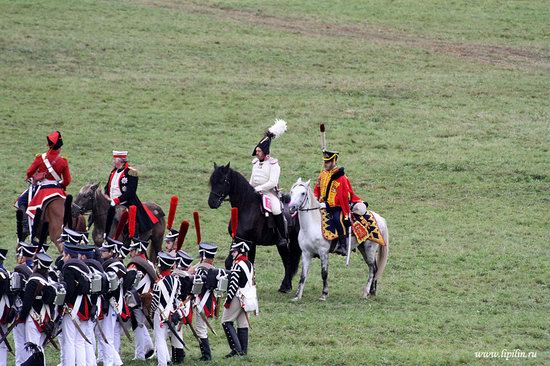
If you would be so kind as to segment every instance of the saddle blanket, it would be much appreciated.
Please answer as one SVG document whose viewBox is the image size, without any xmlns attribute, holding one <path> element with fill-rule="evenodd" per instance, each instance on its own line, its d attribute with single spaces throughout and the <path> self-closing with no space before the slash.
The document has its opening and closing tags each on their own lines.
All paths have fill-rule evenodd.
<svg viewBox="0 0 550 366">
<path fill-rule="evenodd" d="M 49 188 L 45 188 L 43 187 L 38 190 L 32 198 L 28 204 L 28 207 L 26 212 L 28 216 L 34 219 L 38 209 L 42 209 L 47 203 L 57 197 L 64 199 L 67 197 L 63 189 L 55 187 Z"/>
<path fill-rule="evenodd" d="M 375 217 L 372 212 L 367 210 L 366 214 L 362 216 L 354 214 L 352 214 L 352 230 L 359 244 L 363 243 L 368 240 L 375 242 L 380 245 L 384 245 L 386 244 L 380 230 Z M 334 222 L 330 218 L 330 214 L 324 209 L 321 210 L 322 218 L 322 231 L 323 237 L 327 240 L 332 241 L 338 238 L 338 234 Z"/>
</svg>

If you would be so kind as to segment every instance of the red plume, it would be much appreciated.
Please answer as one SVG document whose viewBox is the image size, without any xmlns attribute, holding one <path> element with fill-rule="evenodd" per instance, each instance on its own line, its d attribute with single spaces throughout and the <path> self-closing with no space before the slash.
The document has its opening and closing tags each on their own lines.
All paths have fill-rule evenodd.
<svg viewBox="0 0 550 366">
<path fill-rule="evenodd" d="M 198 211 L 194 211 L 193 214 L 194 223 L 196 232 L 197 240 L 197 244 L 200 244 L 201 240 L 200 220 L 200 219 Z"/>
<path fill-rule="evenodd" d="M 122 233 L 123 230 L 128 221 L 128 217 L 129 217 L 128 211 L 124 211 L 122 214 L 118 223 L 115 235 L 113 239 L 118 240 L 118 239 Z"/>
<path fill-rule="evenodd" d="M 172 229 L 173 224 L 175 217 L 177 207 L 178 203 L 178 196 L 174 195 L 173 195 L 170 200 L 170 205 L 168 217 L 167 222 L 167 227 L 169 230 Z"/>
<path fill-rule="evenodd" d="M 137 208 L 134 204 L 129 207 L 128 226 L 129 234 L 130 238 L 134 238 L 136 231 L 136 220 Z"/>
<path fill-rule="evenodd" d="M 181 248 L 185 239 L 189 226 L 189 221 L 185 220 L 183 220 L 180 225 L 180 227 L 176 243 L 176 249 L 177 251 L 181 250 Z"/>
<path fill-rule="evenodd" d="M 235 238 L 237 232 L 238 222 L 238 209 L 237 207 L 233 207 L 232 209 L 231 207 L 231 234 L 232 238 Z"/>
</svg>

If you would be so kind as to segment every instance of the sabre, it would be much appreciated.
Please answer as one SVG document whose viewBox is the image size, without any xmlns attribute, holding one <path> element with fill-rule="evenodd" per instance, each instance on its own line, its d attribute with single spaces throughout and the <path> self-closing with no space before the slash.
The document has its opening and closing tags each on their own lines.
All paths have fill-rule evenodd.
<svg viewBox="0 0 550 366">
<path fill-rule="evenodd" d="M 118 320 L 125 335 L 130 341 L 133 341 L 126 327 L 122 326 L 123 320 L 118 312 L 118 306 L 115 299 L 114 298 L 110 298 L 110 303 L 113 308 L 116 312 L 117 316 L 117 320 Z"/>
<path fill-rule="evenodd" d="M 166 320 L 162 314 L 162 313 L 159 312 L 159 314 L 161 321 L 167 325 L 169 329 L 178 341 L 188 350 L 190 350 L 184 341 L 180 336 L 175 328 L 173 323 L 170 321 Z"/>
<path fill-rule="evenodd" d="M 348 234 L 347 247 L 346 262 L 346 266 L 349 267 L 351 251 L 351 245 L 352 229 L 351 224 L 349 228 L 348 226 Z M 352 219 L 352 215 L 350 215 L 350 223 Z"/>
<path fill-rule="evenodd" d="M 3 342 L 6 346 L 9 352 L 14 356 L 16 356 L 15 355 L 11 346 L 7 339 L 7 334 L 5 334 L 1 326 L 0 329 L 0 336 L 1 336 L 3 340 L 0 344 Z M 9 333 L 12 330 L 8 330 L 8 335 Z M 14 322 L 13 324 L 15 324 Z"/>
<path fill-rule="evenodd" d="M 71 314 L 72 310 L 73 309 L 69 308 L 67 304 L 64 305 L 66 311 L 69 315 L 73 324 L 79 333 L 83 338 L 85 341 L 91 345 L 92 345 L 91 341 L 88 339 L 80 327 L 80 321 L 75 318 L 73 318 Z"/>
<path fill-rule="evenodd" d="M 211 325 L 208 320 L 205 314 L 201 311 L 199 314 L 201 318 L 205 323 L 210 331 L 215 335 L 217 336 L 217 334 L 216 332 Z"/>
<path fill-rule="evenodd" d="M 97 318 L 96 321 L 96 328 L 98 329 L 101 336 L 106 344 L 110 344 L 109 343 L 107 339 L 103 329 L 101 325 L 100 326 L 100 322 Z"/>
</svg>

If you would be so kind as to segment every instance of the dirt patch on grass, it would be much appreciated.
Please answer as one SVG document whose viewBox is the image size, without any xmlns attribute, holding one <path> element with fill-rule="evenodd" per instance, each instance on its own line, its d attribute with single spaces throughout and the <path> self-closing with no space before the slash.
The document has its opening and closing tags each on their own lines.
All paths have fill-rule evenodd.
<svg viewBox="0 0 550 366">
<path fill-rule="evenodd" d="M 389 28 L 373 27 L 365 25 L 349 25 L 331 24 L 307 19 L 296 19 L 267 15 L 257 12 L 188 3 L 178 3 L 168 0 L 142 0 L 141 3 L 145 5 L 180 10 L 189 13 L 204 15 L 227 21 L 231 21 L 241 24 L 265 27 L 271 29 L 309 36 L 336 37 L 359 39 L 379 45 L 385 45 L 420 49 L 430 52 L 454 56 L 459 58 L 497 66 L 510 69 L 540 69 L 550 71 L 550 56 L 542 51 L 529 49 L 496 45 L 488 45 L 438 40 L 420 36 L 402 33 Z"/>
</svg>

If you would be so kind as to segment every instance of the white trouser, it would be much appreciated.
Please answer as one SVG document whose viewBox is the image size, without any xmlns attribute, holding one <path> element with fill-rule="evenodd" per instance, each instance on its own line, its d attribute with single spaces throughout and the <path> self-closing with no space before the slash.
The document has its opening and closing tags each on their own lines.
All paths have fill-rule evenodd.
<svg viewBox="0 0 550 366">
<path fill-rule="evenodd" d="M 263 194 L 269 198 L 272 212 L 273 215 L 278 215 L 282 213 L 281 203 L 279 199 L 278 195 L 271 191 L 266 191 L 268 192 L 262 192 Z"/>
<path fill-rule="evenodd" d="M 86 338 L 92 343 L 85 342 L 86 364 L 88 366 L 97 366 L 97 363 L 95 353 L 95 347 L 94 342 L 95 344 L 94 327 L 95 323 L 91 320 L 81 321 L 81 328 L 86 336 Z"/>
<path fill-rule="evenodd" d="M 170 355 L 166 341 L 168 333 L 168 326 L 161 322 L 160 315 L 159 311 L 157 310 L 154 316 L 154 332 L 156 351 L 158 363 L 158 366 L 166 366 L 171 360 Z"/>
<path fill-rule="evenodd" d="M 103 349 L 103 354 L 102 352 L 104 366 L 119 366 L 123 364 L 123 363 L 118 352 L 115 348 L 115 329 L 117 326 L 117 315 L 110 304 L 108 310 L 105 314 L 104 318 L 101 322 L 101 325 L 107 339 L 107 344 L 104 340 L 99 334 L 99 341 L 100 349 Z"/>
<path fill-rule="evenodd" d="M 237 322 L 237 328 L 248 328 L 249 326 L 246 317 L 245 313 L 238 298 L 234 297 L 232 300 L 229 308 L 224 308 L 221 323 L 230 322 Z"/>
<path fill-rule="evenodd" d="M 64 352 L 63 357 L 63 366 L 86 366 L 86 348 L 85 341 L 81 334 L 77 330 L 71 319 L 70 313 L 63 316 L 62 327 L 62 332 L 64 333 L 63 340 L 64 340 L 63 345 Z M 84 333 L 85 331 L 83 323 L 82 322 L 80 327 Z"/>
<path fill-rule="evenodd" d="M 184 347 L 180 340 L 178 340 L 174 334 L 170 331 L 168 331 L 168 335 L 171 343 L 171 346 L 179 349 L 183 349 Z M 180 338 L 183 340 L 183 324 L 181 328 L 181 329 L 178 330 L 178 328 L 181 323 L 180 324 L 176 324 L 175 327 Z"/>
<path fill-rule="evenodd" d="M 144 360 L 146 353 L 154 348 L 153 342 L 150 335 L 145 323 L 146 321 L 144 313 L 141 309 L 134 309 L 133 311 L 137 322 L 137 327 L 134 332 L 135 334 L 135 354 L 134 359 L 139 360 Z"/>
<path fill-rule="evenodd" d="M 94 331 L 95 337 L 97 341 L 97 348 L 96 346 L 97 351 L 97 361 L 98 363 L 103 362 L 104 358 L 104 342 L 99 330 L 97 326 L 96 326 Z M 94 347 L 95 345 L 96 347 L 95 342 L 94 341 Z M 103 328 L 103 322 L 101 325 L 102 325 Z"/>
<path fill-rule="evenodd" d="M 64 334 L 62 330 L 58 335 L 57 337 L 59 345 L 61 345 L 60 350 L 60 363 L 57 365 L 64 365 Z"/>
<path fill-rule="evenodd" d="M 193 324 L 195 328 L 197 334 L 201 339 L 208 338 L 208 329 L 206 324 L 199 313 L 198 308 L 197 306 L 194 306 L 193 313 L 194 314 L 193 319 Z"/>
<path fill-rule="evenodd" d="M 34 322 L 31 316 L 26 317 L 25 326 L 25 337 L 27 342 L 30 342 L 35 344 L 40 347 L 43 346 L 44 341 L 45 343 L 46 336 L 45 334 L 39 331 Z"/>
<path fill-rule="evenodd" d="M 7 365 L 8 351 L 8 350 L 7 346 L 5 342 L 2 342 L 2 344 L 0 344 L 0 365 Z M 1 324 L 0 324 L 0 326 L 3 332 L 3 334 L 6 334 L 7 330 L 7 325 Z"/>
<path fill-rule="evenodd" d="M 26 339 L 25 328 L 25 323 L 20 323 L 15 327 L 13 331 L 14 343 L 16 357 L 16 365 L 20 365 L 24 363 L 28 358 L 30 354 L 25 348 Z"/>
</svg>

